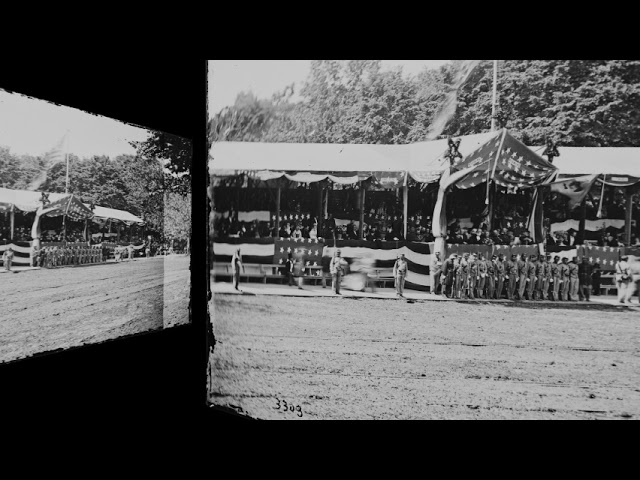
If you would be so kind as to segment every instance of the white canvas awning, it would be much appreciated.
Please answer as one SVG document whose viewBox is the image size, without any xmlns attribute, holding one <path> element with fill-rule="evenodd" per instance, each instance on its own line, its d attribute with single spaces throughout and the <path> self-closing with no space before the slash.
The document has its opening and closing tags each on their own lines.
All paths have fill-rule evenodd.
<svg viewBox="0 0 640 480">
<path fill-rule="evenodd" d="M 19 190 L 0 188 L 0 206 L 7 208 L 13 207 L 24 212 L 35 212 L 41 204 L 40 200 L 43 193 L 38 191 Z M 111 220 L 122 222 L 128 225 L 139 224 L 144 224 L 142 219 L 126 211 L 104 207 L 96 206 L 94 212 L 94 219 Z M 68 196 L 71 194 L 53 193 L 49 193 L 48 198 L 49 202 L 55 202 Z M 87 207 L 91 206 L 88 204 L 83 204 Z"/>
</svg>

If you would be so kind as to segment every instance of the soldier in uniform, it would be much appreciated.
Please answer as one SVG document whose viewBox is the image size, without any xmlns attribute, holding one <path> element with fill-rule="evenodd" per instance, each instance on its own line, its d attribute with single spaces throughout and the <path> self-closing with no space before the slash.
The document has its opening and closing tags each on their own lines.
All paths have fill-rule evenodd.
<svg viewBox="0 0 640 480">
<path fill-rule="evenodd" d="M 522 254 L 521 259 L 517 261 L 518 273 L 518 299 L 523 301 L 525 290 L 526 290 L 528 269 L 528 262 L 526 254 Z"/>
<path fill-rule="evenodd" d="M 579 299 L 582 300 L 590 301 L 590 293 L 592 282 L 593 263 L 588 262 L 586 256 L 583 256 L 581 261 L 578 265 L 579 271 Z"/>
<path fill-rule="evenodd" d="M 461 298 L 469 299 L 469 293 L 470 263 L 471 261 L 469 253 L 465 253 L 460 263 L 461 265 L 461 275 L 462 279 L 461 286 Z"/>
<path fill-rule="evenodd" d="M 340 285 L 344 270 L 344 267 L 346 263 L 341 257 L 341 251 L 338 249 L 336 249 L 335 253 L 330 262 L 330 271 L 332 278 L 332 290 L 334 294 L 340 295 Z"/>
<path fill-rule="evenodd" d="M 486 261 L 487 275 L 486 279 L 487 297 L 489 299 L 493 299 L 495 295 L 496 277 L 496 270 L 497 272 L 496 263 L 497 256 L 493 255 L 491 259 Z"/>
<path fill-rule="evenodd" d="M 396 295 L 403 298 L 404 286 L 408 265 L 405 259 L 405 255 L 401 253 L 396 261 L 394 265 L 393 273 L 395 278 L 396 290 Z"/>
<path fill-rule="evenodd" d="M 431 268 L 433 271 L 433 287 L 431 291 L 432 294 L 438 294 L 438 287 L 445 288 L 441 284 L 441 277 L 442 267 L 443 263 L 440 257 L 440 252 L 436 252 L 431 264 Z"/>
<path fill-rule="evenodd" d="M 551 274 L 550 278 L 551 288 L 551 300 L 555 301 L 559 301 L 559 295 L 561 283 L 561 264 L 559 263 L 560 257 L 555 255 L 553 263 L 550 264 L 550 268 Z"/>
<path fill-rule="evenodd" d="M 507 290 L 507 298 L 513 301 L 516 291 L 516 286 L 518 279 L 519 267 L 517 259 L 517 255 L 512 254 L 510 261 L 506 262 L 505 269 L 506 274 L 505 279 L 509 280 L 508 281 Z"/>
<path fill-rule="evenodd" d="M 450 298 L 454 295 L 452 293 L 453 289 L 455 272 L 454 271 L 455 266 L 454 265 L 457 254 L 451 254 L 447 260 L 443 264 L 442 269 L 441 280 L 442 286 L 441 295 Z"/>
<path fill-rule="evenodd" d="M 487 276 L 488 268 L 487 263 L 491 263 L 489 261 L 484 259 L 484 255 L 480 252 L 479 257 L 477 264 L 478 274 L 477 294 L 477 298 L 485 298 L 485 292 L 487 281 Z"/>
<path fill-rule="evenodd" d="M 463 276 L 463 262 L 466 263 L 464 256 L 460 257 L 456 257 L 456 260 L 454 264 L 455 279 L 454 298 L 458 299 L 462 298 L 462 291 L 464 283 Z"/>
<path fill-rule="evenodd" d="M 496 299 L 501 299 L 503 294 L 504 281 L 507 274 L 506 269 L 506 263 L 504 259 L 504 254 L 498 254 L 498 258 L 495 262 L 496 278 Z"/>
<path fill-rule="evenodd" d="M 577 262 L 577 257 L 573 257 L 569 265 L 570 282 L 569 291 L 569 299 L 572 301 L 578 301 L 579 277 L 579 268 Z"/>
<path fill-rule="evenodd" d="M 469 263 L 469 268 L 468 295 L 470 299 L 474 299 L 476 294 L 476 287 L 478 283 L 478 273 L 479 275 L 478 266 L 478 261 L 477 256 L 474 252 L 471 256 Z"/>
<path fill-rule="evenodd" d="M 536 273 L 538 269 L 537 255 L 531 255 L 528 262 L 527 267 L 527 286 L 526 290 L 527 294 L 527 299 L 531 301 L 531 300 L 535 300 L 534 293 L 537 282 L 537 278 Z"/>
<path fill-rule="evenodd" d="M 560 271 L 559 269 L 561 280 L 561 301 L 567 301 L 568 297 L 569 290 L 570 284 L 570 272 L 568 262 L 568 258 L 564 257 L 560 266 Z"/>
<path fill-rule="evenodd" d="M 542 287 L 540 288 L 541 292 L 541 300 L 549 300 L 549 290 L 551 274 L 551 255 L 547 254 L 544 258 L 542 272 Z"/>
</svg>

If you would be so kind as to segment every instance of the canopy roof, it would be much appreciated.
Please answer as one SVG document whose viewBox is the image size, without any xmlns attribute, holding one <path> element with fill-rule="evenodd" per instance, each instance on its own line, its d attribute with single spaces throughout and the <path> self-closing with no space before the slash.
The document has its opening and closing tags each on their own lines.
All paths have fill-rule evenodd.
<svg viewBox="0 0 640 480">
<path fill-rule="evenodd" d="M 599 180 L 603 180 L 607 185 L 622 186 L 630 186 L 640 182 L 640 148 L 634 147 L 557 147 L 560 156 L 553 159 L 553 164 L 559 168 L 560 177 L 572 177 L 593 174 L 600 174 Z M 535 151 L 542 152 L 545 147 L 532 147 Z"/>
<path fill-rule="evenodd" d="M 13 207 L 19 210 L 26 212 L 36 211 L 41 204 L 40 200 L 43 192 L 23 190 L 16 190 L 4 188 L 0 188 L 0 207 L 9 208 Z M 143 220 L 127 211 L 97 206 L 93 212 L 93 219 L 104 221 L 109 220 L 122 222 L 128 225 L 135 224 L 144 224 Z M 48 193 L 48 200 L 53 204 L 71 196 L 71 194 L 52 193 Z M 89 204 L 83 204 L 85 207 L 89 208 Z"/>
<path fill-rule="evenodd" d="M 340 183 L 354 183 L 370 176 L 383 177 L 387 173 L 391 174 L 408 172 L 416 181 L 436 181 L 448 164 L 443 156 L 448 146 L 446 139 L 402 145 L 354 144 L 278 143 L 243 142 L 218 142 L 213 144 L 210 151 L 209 172 L 216 177 L 233 176 L 245 171 L 253 171 L 255 175 L 264 180 L 285 176 L 291 180 L 309 182 L 327 179 Z M 464 136 L 460 146 L 460 152 L 464 155 L 470 153 L 493 136 L 495 132 Z M 306 177 L 290 175 L 294 172 L 306 172 L 310 173 Z"/>
<path fill-rule="evenodd" d="M 356 144 L 274 143 L 246 142 L 215 142 L 210 149 L 209 172 L 216 177 L 234 176 L 244 172 L 249 172 L 263 180 L 285 177 L 289 180 L 311 182 L 325 179 L 341 183 L 353 183 L 371 176 L 382 177 L 385 173 L 407 174 L 416 181 L 426 183 L 437 181 L 449 164 L 444 155 L 448 148 L 447 139 L 431 141 L 400 145 Z M 607 183 L 622 185 L 632 184 L 640 181 L 640 147 L 558 147 L 560 156 L 553 159 L 553 167 L 558 170 L 560 176 L 574 176 L 590 174 L 605 174 Z M 496 137 L 499 131 L 480 134 L 461 136 L 459 151 L 465 160 L 480 147 Z M 543 167 L 550 167 L 542 156 L 545 146 L 527 147 L 523 145 L 531 162 Z M 630 176 L 628 180 L 611 180 L 615 176 Z M 310 174 L 302 177 L 299 172 Z M 338 180 L 332 177 L 343 177 Z"/>
</svg>

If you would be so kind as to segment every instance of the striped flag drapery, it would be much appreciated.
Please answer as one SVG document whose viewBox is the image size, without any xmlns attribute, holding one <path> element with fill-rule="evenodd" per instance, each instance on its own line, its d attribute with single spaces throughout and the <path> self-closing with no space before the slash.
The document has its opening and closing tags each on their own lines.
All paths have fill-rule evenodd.
<svg viewBox="0 0 640 480">
<path fill-rule="evenodd" d="M 557 174 L 557 168 L 531 150 L 505 131 L 499 133 L 466 157 L 457 162 L 451 168 L 455 172 L 470 168 L 469 173 L 456 183 L 456 187 L 462 189 L 472 188 L 491 179 L 498 185 L 515 189 L 532 188 L 549 182 Z M 504 135 L 502 149 L 500 146 L 502 135 Z"/>
<path fill-rule="evenodd" d="M 392 268 L 398 255 L 404 252 L 408 265 L 408 271 L 405 284 L 406 288 L 427 291 L 431 284 L 430 273 L 431 254 L 433 250 L 433 243 L 424 243 L 400 241 L 396 242 L 373 242 L 357 240 L 337 240 L 337 246 L 341 251 L 341 256 L 350 264 L 354 259 L 367 257 L 374 260 L 376 268 Z M 213 249 L 214 255 L 214 262 L 229 263 L 234 252 L 237 248 L 241 248 L 244 264 L 257 263 L 267 265 L 278 264 L 279 260 L 286 260 L 287 250 L 280 252 L 280 246 L 276 247 L 276 242 L 280 245 L 284 246 L 279 239 L 267 238 L 262 239 L 240 238 L 226 238 L 214 241 Z M 284 239 L 291 242 L 292 251 L 296 248 L 304 248 L 307 252 L 311 249 L 315 258 L 317 249 L 319 259 L 306 258 L 304 262 L 310 261 L 312 266 L 314 261 L 323 266 L 325 272 L 329 271 L 329 262 L 334 253 L 336 246 L 333 240 L 326 240 L 326 243 L 312 241 L 311 245 L 308 238 L 303 245 L 299 239 L 297 245 L 292 240 Z"/>
</svg>

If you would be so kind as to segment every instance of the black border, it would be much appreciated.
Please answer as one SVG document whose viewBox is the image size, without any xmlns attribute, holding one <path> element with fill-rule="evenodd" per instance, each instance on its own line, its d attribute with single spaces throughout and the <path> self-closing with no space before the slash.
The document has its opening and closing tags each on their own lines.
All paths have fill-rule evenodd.
<svg viewBox="0 0 640 480">
<path fill-rule="evenodd" d="M 143 127 L 167 132 L 191 139 L 194 143 L 194 158 L 192 175 L 193 207 L 193 225 L 191 279 L 192 324 L 54 353 L 50 353 L 0 365 L 0 406 L 6 417 L 24 426 L 54 422 L 66 427 L 79 424 L 91 427 L 101 425 L 131 426 L 147 420 L 157 425 L 173 421 L 186 426 L 194 415 L 201 415 L 206 409 L 206 276 L 205 264 L 206 234 L 205 188 L 206 172 L 206 60 L 168 55 L 164 57 L 90 58 L 84 56 L 46 59 L 4 60 L 0 80 L 0 88 L 105 116 Z"/>
</svg>

